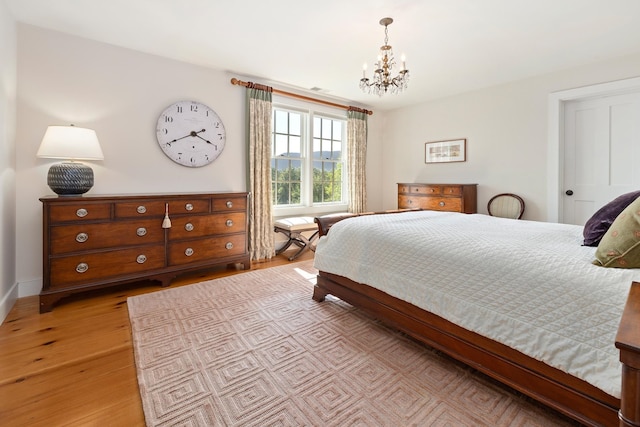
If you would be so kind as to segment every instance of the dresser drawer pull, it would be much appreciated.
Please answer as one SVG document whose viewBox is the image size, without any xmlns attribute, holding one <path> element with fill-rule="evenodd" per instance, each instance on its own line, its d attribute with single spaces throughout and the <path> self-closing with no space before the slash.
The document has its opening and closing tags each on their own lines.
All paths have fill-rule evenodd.
<svg viewBox="0 0 640 427">
<path fill-rule="evenodd" d="M 136 234 L 141 237 L 146 235 L 147 233 L 147 232 L 146 228 L 142 227 L 141 227 L 136 230 Z"/>
<path fill-rule="evenodd" d="M 232 208 L 233 206 L 233 202 L 231 201 L 227 201 L 226 204 L 227 208 Z"/>
<path fill-rule="evenodd" d="M 139 205 L 136 210 L 138 212 L 136 213 L 143 214 L 147 212 L 147 211 L 146 207 L 143 205 Z"/>
<path fill-rule="evenodd" d="M 227 227 L 232 227 L 234 225 L 233 220 L 229 219 L 227 219 L 225 224 L 226 224 Z"/>
<path fill-rule="evenodd" d="M 186 256 L 192 256 L 194 254 L 194 250 L 191 248 L 187 248 L 184 253 L 185 253 Z"/>
<path fill-rule="evenodd" d="M 146 255 L 142 254 L 137 256 L 136 261 L 137 263 L 142 264 L 145 262 L 146 262 L 147 258 Z"/>
<path fill-rule="evenodd" d="M 76 211 L 76 215 L 81 218 L 82 218 L 88 215 L 88 211 L 86 209 L 82 208 L 81 208 Z"/>
<path fill-rule="evenodd" d="M 80 243 L 83 243 L 87 241 L 89 236 L 88 235 L 87 233 L 81 232 L 82 233 L 78 233 L 75 240 Z"/>
<path fill-rule="evenodd" d="M 76 267 L 76 271 L 79 273 L 83 273 L 87 271 L 89 267 L 87 263 L 79 263 Z"/>
<path fill-rule="evenodd" d="M 232 242 L 227 242 L 225 246 L 226 249 L 228 250 L 232 249 L 234 245 L 233 244 Z"/>
<path fill-rule="evenodd" d="M 194 227 L 195 226 L 191 223 L 186 223 L 185 226 L 185 230 L 189 232 L 192 231 L 193 231 Z"/>
<path fill-rule="evenodd" d="M 440 207 L 444 207 L 445 206 L 445 202 L 444 201 L 440 201 L 439 204 Z"/>
<path fill-rule="evenodd" d="M 185 209 L 188 211 L 192 211 L 194 207 L 193 208 L 193 204 L 189 203 L 188 202 L 185 206 Z"/>
</svg>

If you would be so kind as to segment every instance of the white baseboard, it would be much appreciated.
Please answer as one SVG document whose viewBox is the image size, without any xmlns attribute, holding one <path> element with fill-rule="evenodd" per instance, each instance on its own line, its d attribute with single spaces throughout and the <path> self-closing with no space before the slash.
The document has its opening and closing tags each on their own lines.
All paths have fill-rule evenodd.
<svg viewBox="0 0 640 427">
<path fill-rule="evenodd" d="M 15 283 L 8 292 L 4 295 L 0 301 L 0 324 L 3 323 L 9 313 L 13 307 L 18 297 L 18 283 Z"/>
</svg>

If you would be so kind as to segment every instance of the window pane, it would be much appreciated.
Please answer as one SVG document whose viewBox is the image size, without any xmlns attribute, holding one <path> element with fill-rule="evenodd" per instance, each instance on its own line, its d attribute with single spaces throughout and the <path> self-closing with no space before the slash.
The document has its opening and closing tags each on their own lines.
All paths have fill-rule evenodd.
<svg viewBox="0 0 640 427">
<path fill-rule="evenodd" d="M 324 139 L 331 139 L 332 137 L 332 120 L 324 118 L 322 120 L 322 132 L 321 137 Z"/>
<path fill-rule="evenodd" d="M 313 154 L 312 158 L 315 159 L 320 159 L 321 157 L 321 140 L 319 139 L 315 139 L 314 137 L 313 142 Z"/>
<path fill-rule="evenodd" d="M 287 155 L 288 151 L 288 139 L 287 135 L 283 135 L 277 134 L 275 136 L 274 147 L 274 151 L 273 155 L 276 156 L 280 156 Z"/>
<path fill-rule="evenodd" d="M 333 121 L 333 139 L 336 140 L 341 141 L 342 139 L 342 122 L 337 120 Z"/>
<path fill-rule="evenodd" d="M 291 157 L 301 157 L 302 149 L 301 144 L 301 140 L 299 136 L 291 136 L 289 139 L 289 153 Z"/>
<path fill-rule="evenodd" d="M 285 111 L 275 110 L 274 129 L 275 133 L 288 133 L 288 117 L 289 113 Z"/>
<path fill-rule="evenodd" d="M 300 204 L 301 202 L 300 187 L 300 183 L 299 182 L 295 182 L 290 184 L 290 204 Z"/>
<path fill-rule="evenodd" d="M 342 156 L 342 145 L 340 141 L 335 141 L 334 139 L 333 146 L 333 152 L 331 158 L 331 159 L 336 160 L 340 160 Z"/>
<path fill-rule="evenodd" d="M 321 119 L 318 117 L 314 117 L 313 126 L 313 138 L 320 138 L 321 134 Z"/>
<path fill-rule="evenodd" d="M 288 133 L 292 135 L 300 136 L 301 134 L 301 129 L 302 117 L 300 114 L 296 113 L 289 113 L 289 129 Z"/>
</svg>

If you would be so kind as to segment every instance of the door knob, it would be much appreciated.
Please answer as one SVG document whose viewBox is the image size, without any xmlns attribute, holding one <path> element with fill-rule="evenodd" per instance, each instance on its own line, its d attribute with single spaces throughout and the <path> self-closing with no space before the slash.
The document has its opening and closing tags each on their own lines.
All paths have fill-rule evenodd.
<svg viewBox="0 0 640 427">
<path fill-rule="evenodd" d="M 568 190 L 564 193 L 568 196 L 572 196 L 574 194 L 572 190 Z"/>
</svg>

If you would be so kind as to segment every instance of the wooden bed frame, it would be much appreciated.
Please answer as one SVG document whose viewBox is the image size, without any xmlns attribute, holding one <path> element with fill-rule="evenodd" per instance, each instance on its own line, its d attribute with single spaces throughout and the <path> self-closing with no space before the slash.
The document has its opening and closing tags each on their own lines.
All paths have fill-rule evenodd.
<svg viewBox="0 0 640 427">
<path fill-rule="evenodd" d="M 364 284 L 354 282 L 344 277 L 320 271 L 314 288 L 313 299 L 322 302 L 329 293 L 365 311 L 389 325 L 444 353 L 588 426 L 640 427 L 640 283 L 633 282 L 614 345 L 620 350 L 620 359 L 623 364 L 621 399 L 613 397 L 586 382 L 523 354 L 509 347 L 460 327 L 440 317 Z M 315 218 L 321 236 L 325 235 L 333 224 L 355 214 L 343 214 Z"/>
</svg>

